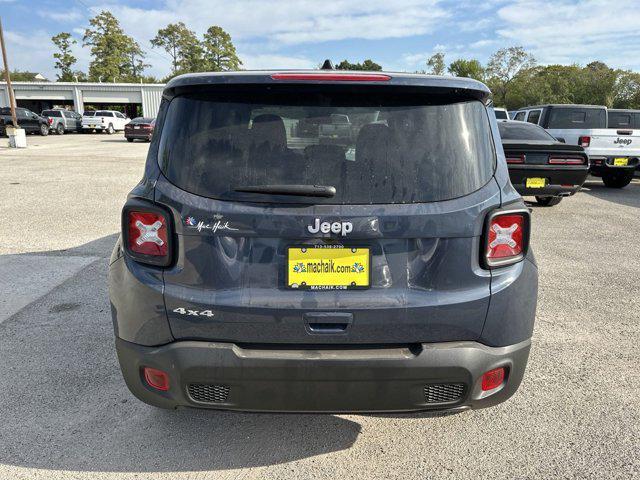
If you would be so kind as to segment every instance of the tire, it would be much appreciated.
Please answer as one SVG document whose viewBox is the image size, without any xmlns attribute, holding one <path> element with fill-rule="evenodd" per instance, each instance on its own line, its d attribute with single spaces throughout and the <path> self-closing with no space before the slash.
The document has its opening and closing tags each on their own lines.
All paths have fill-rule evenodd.
<svg viewBox="0 0 640 480">
<path fill-rule="evenodd" d="M 556 205 L 560 203 L 562 199 L 562 197 L 556 196 L 549 196 L 545 197 L 535 196 L 538 205 L 544 207 L 551 207 Z"/>
<path fill-rule="evenodd" d="M 116 132 L 112 124 L 109 124 L 106 130 L 107 134 L 111 135 Z"/>
<path fill-rule="evenodd" d="M 135 140 L 132 138 L 127 138 L 127 141 L 131 143 Z"/>
<path fill-rule="evenodd" d="M 57 127 L 56 128 L 56 134 L 60 135 L 64 135 L 65 131 L 64 126 L 62 123 L 58 123 Z"/>
<path fill-rule="evenodd" d="M 47 136 L 49 133 L 49 128 L 48 124 L 41 124 L 40 127 L 40 135 L 43 136 Z"/>
<path fill-rule="evenodd" d="M 633 178 L 633 171 L 629 172 L 607 172 L 602 174 L 602 179 L 605 186 L 609 188 L 622 188 L 626 186 L 630 183 Z"/>
</svg>

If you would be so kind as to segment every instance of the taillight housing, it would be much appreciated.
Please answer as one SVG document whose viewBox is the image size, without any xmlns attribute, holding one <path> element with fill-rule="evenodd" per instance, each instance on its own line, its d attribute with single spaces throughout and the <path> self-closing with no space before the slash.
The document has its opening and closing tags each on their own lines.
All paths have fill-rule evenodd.
<svg viewBox="0 0 640 480">
<path fill-rule="evenodd" d="M 578 139 L 578 145 L 582 146 L 583 147 L 589 147 L 590 145 L 591 137 L 589 136 L 580 136 Z"/>
<path fill-rule="evenodd" d="M 530 234 L 530 212 L 526 209 L 513 209 L 509 210 L 496 210 L 487 216 L 483 238 L 483 253 L 482 258 L 483 266 L 487 268 L 501 267 L 514 264 L 522 260 L 526 255 L 528 250 Z"/>
<path fill-rule="evenodd" d="M 586 159 L 582 157 L 558 156 L 550 156 L 548 162 L 549 164 L 560 165 L 586 165 Z"/>
<path fill-rule="evenodd" d="M 48 117 L 47 120 L 48 120 L 48 124 L 51 125 L 53 124 L 53 118 Z"/>
<path fill-rule="evenodd" d="M 510 154 L 506 155 L 506 160 L 507 164 L 523 164 L 525 161 L 525 155 L 523 154 Z"/>
<path fill-rule="evenodd" d="M 162 267 L 168 266 L 172 263 L 173 243 L 173 230 L 170 215 L 163 209 L 155 205 L 139 201 L 131 201 L 123 208 L 122 219 L 122 226 L 123 246 L 127 254 L 139 262 Z"/>
</svg>

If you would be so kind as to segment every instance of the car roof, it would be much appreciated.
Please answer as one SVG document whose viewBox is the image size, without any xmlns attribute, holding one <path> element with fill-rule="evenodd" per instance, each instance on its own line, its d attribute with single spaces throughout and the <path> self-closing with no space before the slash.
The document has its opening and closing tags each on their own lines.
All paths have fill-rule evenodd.
<svg viewBox="0 0 640 480">
<path fill-rule="evenodd" d="M 301 70 L 262 70 L 260 71 L 221 72 L 210 72 L 186 74 L 175 77 L 166 85 L 164 95 L 170 97 L 174 95 L 176 90 L 184 87 L 213 85 L 218 84 L 271 84 L 275 85 L 296 84 L 316 84 L 320 81 L 324 84 L 343 85 L 347 84 L 428 87 L 450 90 L 465 91 L 471 96 L 484 101 L 488 98 L 490 91 L 483 83 L 470 78 L 394 72 L 374 71 Z M 319 78 L 301 80 L 295 79 L 275 79 L 271 77 L 276 74 L 295 75 L 311 74 L 321 76 L 350 76 L 359 76 L 382 75 L 389 76 L 388 80 L 375 82 L 364 79 L 348 81 L 341 80 L 319 80 Z"/>
<path fill-rule="evenodd" d="M 564 108 L 566 107 L 571 108 L 588 108 L 605 109 L 608 107 L 601 105 L 594 105 L 572 104 L 541 104 L 543 105 L 528 106 L 519 108 L 518 111 L 525 110 L 540 108 L 550 107 L 557 108 L 561 107 Z"/>
<path fill-rule="evenodd" d="M 608 109 L 608 112 L 621 113 L 640 113 L 640 109 Z"/>
</svg>

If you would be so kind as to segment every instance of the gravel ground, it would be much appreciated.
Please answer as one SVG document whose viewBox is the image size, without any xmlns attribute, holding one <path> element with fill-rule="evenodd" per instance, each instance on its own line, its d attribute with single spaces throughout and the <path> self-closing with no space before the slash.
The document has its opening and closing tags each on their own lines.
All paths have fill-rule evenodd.
<svg viewBox="0 0 640 480">
<path fill-rule="evenodd" d="M 640 275 L 640 180 L 620 191 L 605 189 L 599 181 L 590 181 L 583 192 L 553 208 L 533 208 L 533 243 L 540 268 L 539 308 L 529 366 L 519 392 L 509 402 L 490 409 L 445 416 L 415 415 L 278 415 L 222 413 L 195 410 L 159 411 L 138 402 L 126 389 L 116 363 L 106 288 L 106 263 L 118 230 L 119 210 L 128 192 L 141 176 L 147 143 L 126 143 L 121 135 L 69 135 L 28 138 L 29 149 L 15 152 L 0 146 L 0 296 L 5 302 L 0 327 L 0 479 L 118 478 L 225 479 L 311 478 L 640 478 L 640 339 L 638 286 Z"/>
</svg>

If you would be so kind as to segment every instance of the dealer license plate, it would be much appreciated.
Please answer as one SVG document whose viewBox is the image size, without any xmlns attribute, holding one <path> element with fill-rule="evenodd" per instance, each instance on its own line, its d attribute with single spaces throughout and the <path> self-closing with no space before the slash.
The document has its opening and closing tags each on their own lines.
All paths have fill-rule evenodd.
<svg viewBox="0 0 640 480">
<path fill-rule="evenodd" d="M 286 284 L 288 288 L 312 290 L 343 290 L 368 288 L 370 284 L 370 248 L 350 247 L 328 245 L 320 247 L 321 246 L 308 246 L 288 247 Z"/>
<path fill-rule="evenodd" d="M 627 166 L 628 164 L 628 158 L 624 157 L 616 157 L 618 158 L 614 158 L 614 162 L 613 165 L 616 166 Z"/>
<path fill-rule="evenodd" d="M 544 178 L 539 178 L 535 177 L 533 178 L 527 178 L 526 181 L 526 188 L 544 188 L 546 184 L 546 179 Z"/>
</svg>

